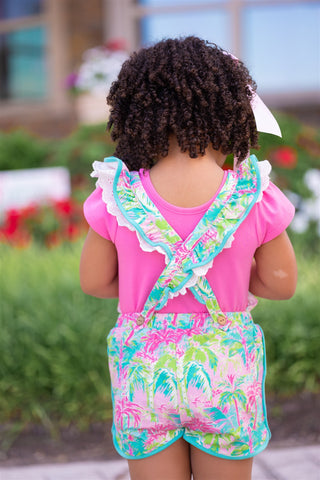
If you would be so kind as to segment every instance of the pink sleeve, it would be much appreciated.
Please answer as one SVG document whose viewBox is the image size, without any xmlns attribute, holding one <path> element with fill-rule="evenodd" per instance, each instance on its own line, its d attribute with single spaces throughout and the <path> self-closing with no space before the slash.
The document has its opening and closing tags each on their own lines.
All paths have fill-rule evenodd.
<svg viewBox="0 0 320 480">
<path fill-rule="evenodd" d="M 282 233 L 290 224 L 295 214 L 295 207 L 281 191 L 271 182 L 263 194 L 262 200 L 256 204 L 257 208 L 257 223 L 258 237 L 261 245 L 273 239 Z"/>
<path fill-rule="evenodd" d="M 86 200 L 83 207 L 84 215 L 90 227 L 97 233 L 104 238 L 113 242 L 116 233 L 117 227 L 114 217 L 110 215 L 107 211 L 106 206 L 102 199 L 102 192 L 101 188 L 97 187 Z"/>
</svg>

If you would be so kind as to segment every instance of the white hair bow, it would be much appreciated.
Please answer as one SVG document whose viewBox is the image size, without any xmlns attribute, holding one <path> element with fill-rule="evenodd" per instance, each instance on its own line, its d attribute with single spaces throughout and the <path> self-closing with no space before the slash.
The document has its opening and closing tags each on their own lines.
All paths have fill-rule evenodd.
<svg viewBox="0 0 320 480">
<path fill-rule="evenodd" d="M 253 96 L 251 101 L 251 105 L 253 112 L 256 124 L 257 130 L 260 132 L 268 133 L 276 135 L 282 137 L 281 131 L 279 125 L 277 121 L 271 112 L 268 108 L 264 103 L 256 92 L 252 92 Z"/>
<path fill-rule="evenodd" d="M 257 93 L 253 91 L 251 87 L 249 86 L 252 93 L 251 107 L 252 107 L 257 129 L 260 132 L 268 133 L 276 135 L 282 137 L 281 131 L 279 125 L 277 121 L 271 112 L 261 99 Z M 231 56 L 234 60 L 239 61 L 239 59 L 229 52 L 224 51 L 225 54 Z"/>
</svg>

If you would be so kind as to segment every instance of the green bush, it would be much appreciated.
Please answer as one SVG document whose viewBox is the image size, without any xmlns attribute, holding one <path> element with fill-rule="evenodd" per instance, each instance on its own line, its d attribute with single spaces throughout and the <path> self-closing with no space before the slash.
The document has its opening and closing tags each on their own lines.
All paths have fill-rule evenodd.
<svg viewBox="0 0 320 480">
<path fill-rule="evenodd" d="M 62 423 L 73 421 L 88 424 L 92 421 L 105 419 L 110 413 L 110 397 L 107 367 L 105 338 L 116 317 L 116 302 L 99 300 L 85 295 L 80 290 L 78 278 L 78 268 L 80 249 L 80 244 L 72 248 L 67 245 L 50 251 L 36 248 L 30 248 L 26 250 L 16 250 L 0 245 L 2 272 L 0 279 L 1 299 L 0 374 L 0 421 L 41 421 L 47 425 L 58 420 Z"/>
<path fill-rule="evenodd" d="M 292 299 L 285 301 L 270 301 L 261 299 L 253 314 L 256 322 L 260 324 L 264 331 L 266 342 L 268 372 L 266 385 L 269 392 L 287 395 L 303 391 L 315 392 L 320 390 L 320 332 L 319 311 L 320 305 L 318 291 L 319 279 L 318 256 L 305 257 L 300 253 L 298 257 L 298 266 L 299 274 L 297 291 Z"/>
<path fill-rule="evenodd" d="M 279 123 L 282 133 L 282 138 L 272 135 L 264 133 L 260 134 L 259 139 L 260 149 L 254 152 L 260 160 L 267 159 L 271 162 L 273 170 L 274 180 L 277 185 L 282 189 L 287 189 L 298 194 L 303 197 L 310 197 L 310 192 L 304 182 L 304 175 L 306 171 L 312 168 L 320 168 L 320 130 L 304 126 L 303 124 L 294 118 L 287 115 L 276 113 L 276 117 Z M 296 162 L 291 165 L 283 166 L 277 160 L 277 151 L 285 147 L 289 147 L 288 153 L 297 158 Z"/>
<path fill-rule="evenodd" d="M 44 140 L 22 130 L 14 131 L 0 134 L 0 170 L 46 166 L 66 166 L 70 171 L 72 176 L 76 175 L 89 176 L 91 164 L 94 160 L 101 160 L 114 152 L 114 145 L 104 123 L 96 125 L 81 125 L 68 136 L 57 140 Z M 268 134 L 261 133 L 259 142 L 261 147 L 258 151 L 252 150 L 260 160 L 267 158 L 271 160 L 277 182 L 281 188 L 287 188 L 303 196 L 311 195 L 303 181 L 303 176 L 306 170 L 313 168 L 320 168 L 320 130 L 313 129 L 305 126 L 293 117 L 279 113 L 275 113 L 283 134 L 283 138 Z M 282 147 L 289 147 L 297 158 L 297 165 L 285 168 L 277 163 L 275 152 Z"/>
<path fill-rule="evenodd" d="M 45 166 L 51 153 L 51 143 L 30 134 L 23 130 L 16 130 L 10 133 L 0 132 L 0 170 L 24 169 L 29 168 L 37 168 Z"/>
<path fill-rule="evenodd" d="M 1 299 L 0 342 L 0 422 L 17 422 L 40 421 L 50 428 L 54 423 L 65 424 L 72 422 L 87 426 L 94 421 L 102 421 L 111 416 L 111 403 L 105 339 L 117 316 L 115 300 L 102 300 L 86 296 L 80 290 L 78 278 L 78 267 L 81 243 L 66 245 L 50 251 L 33 247 L 26 250 L 16 250 L 0 245 L 1 272 L 0 281 Z M 320 335 L 318 281 L 315 268 L 316 257 L 304 257 L 298 251 L 299 281 L 296 295 L 289 301 L 274 302 L 261 300 L 253 313 L 255 321 L 262 325 L 265 332 L 268 362 L 267 391 L 280 394 L 293 394 L 303 390 L 320 391 Z"/>
<path fill-rule="evenodd" d="M 72 176 L 79 175 L 89 176 L 92 162 L 96 160 L 103 160 L 103 158 L 112 154 L 114 150 L 114 145 L 111 140 L 109 135 L 106 131 L 104 123 L 96 125 L 81 125 L 68 136 L 57 140 L 44 140 L 24 130 L 20 129 L 5 133 L 0 133 L 0 170 L 5 170 L 42 167 L 51 166 L 64 166 L 68 168 Z"/>
<path fill-rule="evenodd" d="M 66 166 L 70 171 L 72 176 L 83 176 L 87 178 L 91 172 L 91 164 L 96 160 L 102 161 L 104 157 L 110 156 L 114 151 L 114 145 L 111 140 L 109 134 L 108 135 L 104 124 L 96 125 L 82 125 L 69 136 L 64 138 L 57 144 L 53 155 L 51 161 L 55 165 Z"/>
</svg>

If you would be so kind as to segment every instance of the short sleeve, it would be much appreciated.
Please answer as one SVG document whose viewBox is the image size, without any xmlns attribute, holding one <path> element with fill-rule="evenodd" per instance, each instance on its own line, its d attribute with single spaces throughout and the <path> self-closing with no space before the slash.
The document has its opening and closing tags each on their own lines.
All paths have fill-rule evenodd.
<svg viewBox="0 0 320 480">
<path fill-rule="evenodd" d="M 114 239 L 116 227 L 114 220 L 114 218 L 109 218 L 112 216 L 107 212 L 106 205 L 102 199 L 102 188 L 97 187 L 86 200 L 83 207 L 84 215 L 90 227 L 97 233 L 101 236 L 106 239 L 114 242 Z"/>
<path fill-rule="evenodd" d="M 266 243 L 281 234 L 290 224 L 295 214 L 295 207 L 284 194 L 284 193 L 270 181 L 268 188 L 263 193 L 261 201 L 256 204 L 257 208 L 257 231 L 260 244 Z"/>
</svg>

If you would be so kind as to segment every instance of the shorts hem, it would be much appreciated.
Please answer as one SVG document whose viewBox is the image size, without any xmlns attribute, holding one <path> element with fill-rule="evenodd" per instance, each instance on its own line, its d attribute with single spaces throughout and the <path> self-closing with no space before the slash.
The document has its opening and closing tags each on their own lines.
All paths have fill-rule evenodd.
<svg viewBox="0 0 320 480">
<path fill-rule="evenodd" d="M 128 460 L 132 460 L 139 459 L 147 458 L 151 456 L 164 450 L 172 444 L 179 439 L 183 437 L 184 433 L 185 432 L 181 432 L 180 434 L 175 437 L 167 443 L 150 452 L 142 454 L 130 456 L 122 452 L 120 447 L 113 433 L 113 443 L 116 450 L 119 455 Z"/>
<path fill-rule="evenodd" d="M 233 460 L 241 460 L 251 458 L 259 454 L 260 453 L 267 447 L 270 440 L 270 435 L 263 444 L 257 449 L 253 452 L 250 452 L 249 454 L 238 456 L 226 455 L 220 454 L 211 450 L 207 449 L 192 439 L 192 440 L 187 436 L 183 436 L 184 440 L 195 447 L 208 454 L 217 457 L 224 459 Z"/>
</svg>

